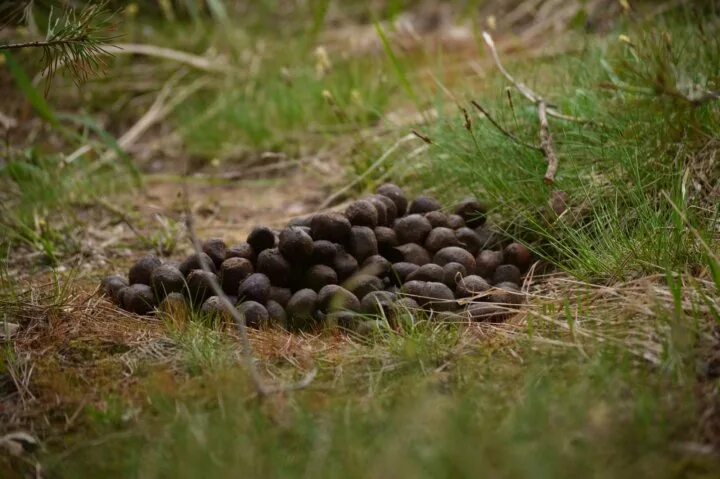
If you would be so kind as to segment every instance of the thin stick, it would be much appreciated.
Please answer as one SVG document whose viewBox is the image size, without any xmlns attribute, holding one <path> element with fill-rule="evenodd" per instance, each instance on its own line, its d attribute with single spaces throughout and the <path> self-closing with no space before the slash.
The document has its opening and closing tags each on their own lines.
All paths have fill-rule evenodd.
<svg viewBox="0 0 720 479">
<path fill-rule="evenodd" d="M 540 130 L 539 132 L 541 148 L 547 160 L 548 165 L 544 179 L 545 183 L 549 185 L 554 183 L 556 174 L 558 167 L 558 162 L 557 157 L 553 148 L 552 136 L 551 135 L 547 118 L 547 107 L 544 101 L 540 101 L 538 105 L 538 116 L 540 124 Z"/>
<path fill-rule="evenodd" d="M 554 106 L 523 83 L 517 80 L 506 70 L 501 61 L 494 42 L 491 36 L 488 32 L 483 32 L 482 37 L 489 49 L 495 63 L 497 67 L 506 79 L 515 86 L 516 89 L 527 99 L 536 105 L 543 100 L 546 104 L 547 115 L 553 117 L 567 121 L 582 123 L 590 123 L 585 119 L 563 114 L 557 111 Z"/>
<path fill-rule="evenodd" d="M 163 87 L 151 106 L 141 118 L 117 140 L 118 146 L 125 151 L 135 144 L 148 129 L 165 117 L 182 102 L 209 83 L 209 79 L 201 78 L 182 88 L 175 91 L 174 87 L 184 74 L 179 72 L 172 76 Z M 104 153 L 92 166 L 89 171 L 91 172 L 115 159 L 117 155 L 116 151 L 110 150 Z M 90 151 L 90 145 L 84 145 L 68 156 L 66 162 L 72 161 Z M 167 98 L 174 92 L 174 96 L 166 103 Z"/>
<path fill-rule="evenodd" d="M 5 44 L 0 44 L 0 51 L 5 50 L 11 50 L 42 47 L 44 48 L 58 46 L 64 46 L 66 47 L 75 45 L 83 42 L 84 38 L 68 38 L 64 39 L 59 39 L 47 41 L 35 41 L 19 43 Z"/>
<path fill-rule="evenodd" d="M 210 72 L 223 73 L 230 73 L 233 69 L 225 63 L 217 61 L 212 61 L 204 57 L 173 49 L 144 44 L 119 43 L 112 45 L 103 45 L 103 49 L 105 53 L 110 55 L 127 54 L 134 54 L 165 59 L 174 61 L 188 65 L 196 69 Z M 46 69 L 36 75 L 33 79 L 33 84 L 36 85 L 46 75 L 48 70 Z M 57 64 L 57 68 L 64 66 L 65 62 Z"/>
<path fill-rule="evenodd" d="M 520 145 L 533 150 L 543 152 L 542 148 L 525 142 L 521 140 L 514 135 L 499 124 L 479 103 L 473 100 L 471 102 L 475 108 L 481 111 L 484 115 L 492 124 L 497 129 L 504 135 L 511 139 L 514 142 Z"/>
<path fill-rule="evenodd" d="M 249 373 L 256 392 L 261 398 L 280 393 L 307 388 L 313 381 L 318 371 L 315 367 L 298 382 L 288 385 L 268 386 L 264 382 L 257 367 L 247 330 L 245 318 L 235 307 L 216 280 L 211 275 L 209 283 L 214 293 L 220 300 L 223 307 L 232 317 L 239 330 L 240 335 L 242 356 Z M 183 182 L 186 222 L 187 230 L 195 252 L 199 257 L 202 250 L 194 228 L 194 219 L 190 205 L 188 183 Z M 203 261 L 199 261 L 203 271 L 210 273 L 209 266 Z"/>
</svg>

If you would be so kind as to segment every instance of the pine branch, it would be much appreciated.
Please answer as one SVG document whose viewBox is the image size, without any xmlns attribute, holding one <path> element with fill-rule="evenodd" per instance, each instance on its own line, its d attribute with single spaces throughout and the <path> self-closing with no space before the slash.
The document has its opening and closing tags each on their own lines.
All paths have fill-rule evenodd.
<svg viewBox="0 0 720 479">
<path fill-rule="evenodd" d="M 19 49 L 40 47 L 45 48 L 60 46 L 63 44 L 68 45 L 75 43 L 81 43 L 83 39 L 77 38 L 75 39 L 65 39 L 46 41 L 35 41 L 20 43 L 4 44 L 0 45 L 0 50 L 14 50 Z"/>
<path fill-rule="evenodd" d="M 107 0 L 93 4 L 89 4 L 80 10 L 69 9 L 63 16 L 55 17 L 51 8 L 45 39 L 26 42 L 19 42 L 0 45 L 0 51 L 9 51 L 30 48 L 37 48 L 42 50 L 42 59 L 46 81 L 48 87 L 55 73 L 60 66 L 65 66 L 76 83 L 84 82 L 91 76 L 104 69 L 105 65 L 104 56 L 110 54 L 104 47 L 116 37 L 109 34 L 113 15 L 106 10 Z"/>
</svg>

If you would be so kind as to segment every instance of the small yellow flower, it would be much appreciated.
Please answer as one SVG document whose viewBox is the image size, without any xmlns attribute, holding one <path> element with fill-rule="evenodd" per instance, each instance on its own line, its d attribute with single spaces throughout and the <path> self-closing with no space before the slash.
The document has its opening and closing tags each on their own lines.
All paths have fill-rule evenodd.
<svg viewBox="0 0 720 479">
<path fill-rule="evenodd" d="M 488 29 L 492 31 L 496 29 L 497 23 L 496 18 L 494 15 L 490 15 L 486 20 L 487 25 Z"/>
<path fill-rule="evenodd" d="M 330 59 L 326 50 L 323 46 L 319 46 L 314 50 L 315 62 L 315 68 L 317 77 L 321 78 L 327 74 L 331 70 L 332 66 Z"/>
<path fill-rule="evenodd" d="M 360 106 L 362 106 L 362 98 L 360 92 L 356 89 L 352 89 L 351 92 L 351 98 L 353 102 Z"/>
<path fill-rule="evenodd" d="M 629 45 L 632 45 L 632 43 L 630 39 L 627 35 L 623 34 L 621 34 L 620 36 L 619 34 L 618 40 Z"/>
<path fill-rule="evenodd" d="M 139 11 L 139 7 L 137 3 L 129 3 L 125 9 L 125 15 L 128 17 L 133 17 L 137 15 Z"/>
</svg>

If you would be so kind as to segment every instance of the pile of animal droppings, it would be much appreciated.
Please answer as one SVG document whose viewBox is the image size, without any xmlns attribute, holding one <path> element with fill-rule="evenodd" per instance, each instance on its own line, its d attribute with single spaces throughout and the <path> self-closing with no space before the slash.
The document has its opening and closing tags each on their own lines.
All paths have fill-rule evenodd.
<svg viewBox="0 0 720 479">
<path fill-rule="evenodd" d="M 211 282 L 216 281 L 251 327 L 281 326 L 294 330 L 305 330 L 324 325 L 356 326 L 368 318 L 382 316 L 392 322 L 405 315 L 423 310 L 430 320 L 503 321 L 523 300 L 519 284 L 531 261 L 529 250 L 519 243 L 503 244 L 500 238 L 486 226 L 486 209 L 476 200 L 468 199 L 457 204 L 451 213 L 444 212 L 440 203 L 431 197 L 421 196 L 409 202 L 401 189 L 393 184 L 384 184 L 377 189 L 377 194 L 351 203 L 343 213 L 329 212 L 293 220 L 280 232 L 261 226 L 253 229 L 244 243 L 229 247 L 220 239 L 209 239 L 202 244 L 202 253 L 190 255 L 179 264 L 162 261 L 154 256 L 144 256 L 130 268 L 127 279 L 113 275 L 103 280 L 102 287 L 106 295 L 123 309 L 143 316 L 165 308 L 167 304 L 181 301 L 207 315 L 227 315 L 220 297 L 213 295 Z"/>
</svg>

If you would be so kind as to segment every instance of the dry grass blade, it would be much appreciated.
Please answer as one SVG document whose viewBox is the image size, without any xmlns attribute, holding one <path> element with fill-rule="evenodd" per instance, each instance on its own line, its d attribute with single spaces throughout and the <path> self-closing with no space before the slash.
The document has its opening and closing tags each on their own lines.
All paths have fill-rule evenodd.
<svg viewBox="0 0 720 479">
<path fill-rule="evenodd" d="M 126 150 L 138 141 L 141 136 L 151 127 L 164 118 L 185 100 L 208 84 L 210 80 L 206 78 L 201 78 L 186 86 L 176 89 L 176 84 L 185 76 L 186 71 L 180 70 L 167 81 L 150 107 L 140 119 L 118 139 L 117 144 L 122 150 Z M 103 154 L 89 171 L 93 171 L 117 158 L 117 152 L 112 149 Z M 92 146 L 84 145 L 66 157 L 65 162 L 69 163 L 92 150 Z"/>
<path fill-rule="evenodd" d="M 332 205 L 340 198 L 362 181 L 387 160 L 393 152 L 399 148 L 403 144 L 411 140 L 419 138 L 414 134 L 408 134 L 398 140 L 389 148 L 369 167 L 360 175 L 356 176 L 354 180 L 330 196 L 320 205 L 319 209 L 324 209 Z"/>
</svg>

